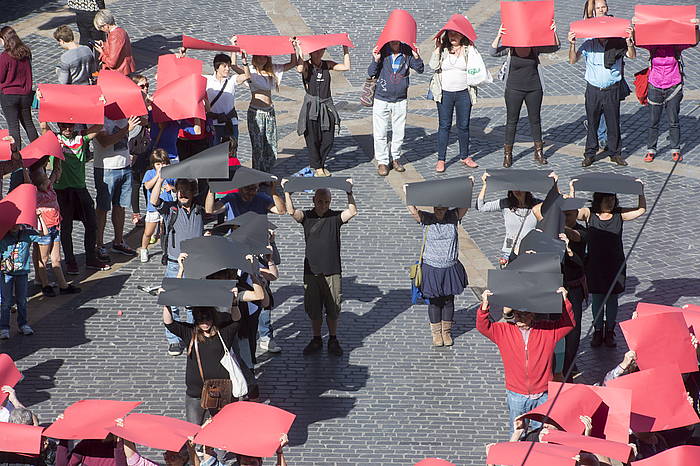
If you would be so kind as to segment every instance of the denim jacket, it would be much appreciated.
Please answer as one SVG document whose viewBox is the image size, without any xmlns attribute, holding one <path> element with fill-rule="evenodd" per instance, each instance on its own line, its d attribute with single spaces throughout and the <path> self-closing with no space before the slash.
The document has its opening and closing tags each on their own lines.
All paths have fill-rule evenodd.
<svg viewBox="0 0 700 466">
<path fill-rule="evenodd" d="M 25 275 L 29 273 L 30 267 L 30 244 L 40 239 L 41 235 L 33 229 L 23 229 L 15 234 L 8 232 L 0 241 L 0 253 L 3 260 L 11 257 L 14 263 L 14 271 L 9 273 L 11 275 Z"/>
</svg>

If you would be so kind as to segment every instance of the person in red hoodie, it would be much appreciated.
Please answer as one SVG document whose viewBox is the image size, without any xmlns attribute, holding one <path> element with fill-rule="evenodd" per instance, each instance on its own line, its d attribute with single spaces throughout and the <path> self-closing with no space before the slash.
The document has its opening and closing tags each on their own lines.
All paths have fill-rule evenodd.
<svg viewBox="0 0 700 466">
<path fill-rule="evenodd" d="M 552 367 L 555 344 L 574 328 L 575 322 L 571 304 L 568 299 L 566 289 L 561 287 L 556 291 L 563 296 L 565 310 L 558 321 L 541 320 L 535 321 L 535 315 L 531 312 L 523 312 L 513 308 L 514 319 L 513 323 L 501 322 L 492 322 L 489 318 L 489 303 L 487 298 L 493 294 L 488 288 L 482 295 L 482 303 L 477 313 L 476 324 L 477 330 L 497 345 L 500 351 L 505 373 L 505 381 L 510 421 L 509 425 L 513 427 L 514 419 L 547 401 L 548 382 L 552 380 Z"/>
</svg>

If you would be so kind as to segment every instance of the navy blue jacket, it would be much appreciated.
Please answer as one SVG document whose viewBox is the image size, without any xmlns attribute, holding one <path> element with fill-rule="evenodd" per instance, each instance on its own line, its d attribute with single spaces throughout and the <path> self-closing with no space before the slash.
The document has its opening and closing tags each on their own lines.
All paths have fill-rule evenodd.
<svg viewBox="0 0 700 466">
<path fill-rule="evenodd" d="M 417 73 L 422 74 L 424 70 L 424 64 L 422 59 L 415 59 L 409 46 L 402 43 L 401 48 L 402 57 L 398 71 L 394 74 L 391 63 L 392 59 L 390 45 L 387 43 L 381 50 L 381 58 L 379 62 L 372 60 L 368 68 L 368 74 L 370 77 L 377 76 L 377 83 L 375 93 L 375 99 L 381 100 L 387 102 L 396 102 L 407 99 L 407 90 L 409 86 L 409 77 L 410 69 L 414 69 Z"/>
</svg>

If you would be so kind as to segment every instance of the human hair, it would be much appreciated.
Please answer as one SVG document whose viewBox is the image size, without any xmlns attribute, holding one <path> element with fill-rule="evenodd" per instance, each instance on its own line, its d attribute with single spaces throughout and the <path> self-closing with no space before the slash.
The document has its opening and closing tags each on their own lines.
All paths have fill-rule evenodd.
<svg viewBox="0 0 700 466">
<path fill-rule="evenodd" d="M 134 83 L 138 85 L 139 82 L 143 80 L 147 80 L 147 77 L 141 74 L 137 73 L 132 73 L 127 76 L 134 82 Z"/>
<path fill-rule="evenodd" d="M 441 52 L 446 49 L 450 50 L 451 46 L 451 43 L 448 36 L 449 30 L 443 33 L 441 41 L 440 50 Z M 471 41 L 467 37 L 462 34 L 463 37 L 460 43 L 460 45 L 471 45 Z M 453 31 L 456 32 L 460 32 L 458 31 Z"/>
<path fill-rule="evenodd" d="M 154 168 L 156 163 L 160 163 L 166 165 L 170 165 L 170 159 L 167 151 L 161 148 L 158 148 L 153 150 L 150 157 L 150 162 L 151 168 Z"/>
<path fill-rule="evenodd" d="M 175 184 L 175 188 L 176 192 L 184 192 L 190 194 L 194 197 L 198 192 L 198 184 L 196 179 L 187 179 L 181 178 L 183 179 L 177 179 Z"/>
<path fill-rule="evenodd" d="M 34 425 L 34 414 L 29 409 L 23 408 L 16 408 L 10 412 L 9 419 L 9 423 L 30 425 Z"/>
<path fill-rule="evenodd" d="M 508 191 L 507 196 L 507 207 L 512 210 L 515 210 L 519 208 L 523 208 L 532 209 L 536 204 L 534 197 L 531 192 L 525 192 L 525 199 L 522 206 L 516 195 L 515 197 L 514 191 Z"/>
<path fill-rule="evenodd" d="M 331 193 L 330 189 L 326 188 L 320 188 L 316 190 L 313 197 L 314 199 L 319 197 L 323 195 L 327 195 L 330 197 L 331 197 Z"/>
<path fill-rule="evenodd" d="M 205 279 L 210 280 L 236 280 L 237 274 L 235 269 L 223 269 L 216 272 L 210 274 L 205 277 Z"/>
<path fill-rule="evenodd" d="M 54 39 L 58 41 L 69 42 L 74 42 L 74 34 L 71 28 L 67 25 L 62 25 L 57 27 L 53 34 Z"/>
<path fill-rule="evenodd" d="M 205 339 L 204 333 L 198 326 L 198 324 L 205 321 L 210 321 L 212 324 L 211 328 L 209 332 L 215 335 L 219 331 L 215 325 L 215 318 L 217 310 L 213 307 L 205 306 L 192 306 L 192 312 L 194 324 L 193 336 L 200 343 L 206 340 Z"/>
<path fill-rule="evenodd" d="M 231 65 L 232 63 L 230 56 L 226 54 L 220 53 L 219 53 L 214 56 L 213 62 L 213 66 L 215 71 L 223 64 L 226 64 Z"/>
<path fill-rule="evenodd" d="M 95 28 L 99 30 L 102 26 L 109 25 L 116 25 L 114 14 L 108 9 L 101 9 L 96 12 L 94 17 L 93 24 Z"/>
<path fill-rule="evenodd" d="M 23 43 L 13 28 L 9 26 L 4 26 L 0 31 L 0 39 L 2 39 L 4 43 L 5 51 L 8 55 L 17 60 L 31 59 L 31 52 L 28 46 Z"/>
<path fill-rule="evenodd" d="M 232 137 L 229 139 L 228 152 L 228 156 L 229 158 L 236 157 L 237 152 L 238 148 L 238 142 L 237 138 Z"/>
<path fill-rule="evenodd" d="M 258 73 L 259 74 L 274 82 L 276 91 L 279 91 L 279 83 L 276 75 L 273 70 L 273 65 L 271 56 L 259 55 L 254 55 L 251 61 L 253 66 Z M 257 66 L 255 58 L 257 57 L 264 57 L 266 61 L 262 67 Z"/>
<path fill-rule="evenodd" d="M 616 194 L 612 193 L 606 193 L 594 192 L 591 209 L 595 213 L 611 213 L 619 207 L 619 201 Z"/>
</svg>

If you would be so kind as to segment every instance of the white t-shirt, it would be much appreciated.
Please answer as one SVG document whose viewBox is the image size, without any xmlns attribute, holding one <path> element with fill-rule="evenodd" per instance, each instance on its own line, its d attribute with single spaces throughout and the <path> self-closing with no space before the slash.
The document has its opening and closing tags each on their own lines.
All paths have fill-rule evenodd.
<svg viewBox="0 0 700 466">
<path fill-rule="evenodd" d="M 276 79 L 272 77 L 259 74 L 254 66 L 250 65 L 250 69 L 251 77 L 247 84 L 252 94 L 253 92 L 263 91 L 265 92 L 274 90 L 277 84 L 281 82 L 284 70 L 284 65 L 278 64 L 272 64 L 272 71 Z"/>
<path fill-rule="evenodd" d="M 221 95 L 211 107 L 211 112 L 216 113 L 228 113 L 235 107 L 235 97 L 236 75 L 229 77 L 223 92 Z M 206 76 L 207 84 L 206 90 L 208 99 L 210 104 L 219 93 L 224 85 L 225 80 L 219 81 L 214 74 Z M 215 118 L 212 123 L 215 125 L 223 125 L 226 123 Z M 235 118 L 230 119 L 233 125 L 238 124 L 238 120 Z"/>
<path fill-rule="evenodd" d="M 446 50 L 443 52 L 442 69 L 442 76 L 441 78 L 442 90 L 452 92 L 461 91 L 467 89 L 467 66 L 466 61 L 463 55 L 449 54 Z M 467 48 L 463 48 L 465 54 Z"/>
<path fill-rule="evenodd" d="M 130 166 L 131 162 L 131 158 L 128 147 L 128 134 L 125 134 L 123 138 L 118 141 L 114 144 L 106 147 L 101 145 L 97 139 L 93 139 L 94 143 L 94 167 L 106 169 L 121 169 Z M 128 125 L 127 119 L 113 120 L 105 117 L 105 121 L 103 131 L 110 135 L 117 132 Z"/>
</svg>

